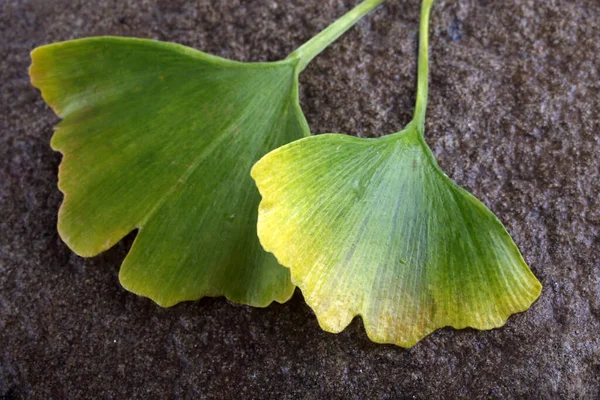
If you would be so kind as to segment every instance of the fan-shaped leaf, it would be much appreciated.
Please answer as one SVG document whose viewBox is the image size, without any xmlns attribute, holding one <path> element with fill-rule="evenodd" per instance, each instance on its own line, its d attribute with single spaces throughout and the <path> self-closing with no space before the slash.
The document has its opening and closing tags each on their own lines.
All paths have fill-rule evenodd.
<svg viewBox="0 0 600 400">
<path fill-rule="evenodd" d="M 529 270 L 512 240 L 497 218 L 478 200 L 450 180 L 439 168 L 429 149 L 412 126 L 405 131 L 379 139 L 361 139 L 340 135 L 322 135 L 300 140 L 271 152 L 255 165 L 252 172 L 263 198 L 260 206 L 258 232 L 265 249 L 274 253 L 281 263 L 291 268 L 293 282 L 300 287 L 308 304 L 313 308 L 324 330 L 340 333 L 356 315 L 361 315 L 369 337 L 374 341 L 409 347 L 434 330 L 444 326 L 489 329 L 503 325 L 510 314 L 527 309 L 539 295 L 541 286 Z"/>
<path fill-rule="evenodd" d="M 279 266 L 272 256 L 262 251 L 255 235 L 256 209 L 259 198 L 248 174 L 251 164 L 267 151 L 305 135 L 307 128 L 295 99 L 296 81 L 294 66 L 289 62 L 248 65 L 217 58 L 176 45 L 143 40 L 115 38 L 93 38 L 46 46 L 33 51 L 32 82 L 41 89 L 45 99 L 62 119 L 52 139 L 52 147 L 64 154 L 59 174 L 59 186 L 65 197 L 59 215 L 59 232 L 69 247 L 82 256 L 93 256 L 111 247 L 134 228 L 140 230 L 122 267 L 120 277 L 122 284 L 131 291 L 148 296 L 165 306 L 206 295 L 224 294 L 232 300 L 266 306 L 271 300 L 286 301 L 293 291 L 288 272 Z"/>
<path fill-rule="evenodd" d="M 63 240 L 80 256 L 93 256 L 109 248 L 134 229 L 140 231 L 120 271 L 120 282 L 129 290 L 151 298 L 163 307 L 204 296 L 224 295 L 233 301 L 264 307 L 272 301 L 284 302 L 294 293 L 288 270 L 280 266 L 273 256 L 263 251 L 256 236 L 256 224 L 259 195 L 249 175 L 252 164 L 268 151 L 308 134 L 308 128 L 298 103 L 298 74 L 310 60 L 383 0 L 366 0 L 282 61 L 271 63 L 240 63 L 212 56 L 180 45 L 137 39 L 106 37 L 77 40 L 40 47 L 32 52 L 31 79 L 46 101 L 63 120 L 56 128 L 51 146 L 64 154 L 59 173 L 59 186 L 65 197 L 59 213 L 58 229 Z"/>
<path fill-rule="evenodd" d="M 332 332 L 342 331 L 357 314 L 362 316 L 367 333 L 372 340 L 409 347 L 434 330 L 444 326 L 489 329 L 503 325 L 510 314 L 527 309 L 540 294 L 541 285 L 524 262 L 516 246 L 498 219 L 480 202 L 453 182 L 441 171 L 423 138 L 428 79 L 428 23 L 432 0 L 424 0 L 422 4 L 417 95 L 414 120 L 402 131 L 379 139 L 361 139 L 340 135 L 324 135 L 302 139 L 273 151 L 261 159 L 253 168 L 252 173 L 263 198 L 259 209 L 258 234 L 265 249 L 274 253 L 278 260 L 291 270 L 292 282 L 300 287 L 308 304 L 313 308 L 323 329 Z"/>
</svg>

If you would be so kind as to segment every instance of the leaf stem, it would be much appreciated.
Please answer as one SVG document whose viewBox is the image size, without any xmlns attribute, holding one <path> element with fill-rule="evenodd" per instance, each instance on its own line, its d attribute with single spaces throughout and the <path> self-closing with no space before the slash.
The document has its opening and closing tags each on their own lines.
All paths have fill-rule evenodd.
<svg viewBox="0 0 600 400">
<path fill-rule="evenodd" d="M 300 72 L 307 66 L 309 62 L 333 42 L 349 29 L 359 20 L 383 2 L 385 0 L 364 0 L 358 5 L 304 44 L 289 55 L 287 59 L 294 59 L 298 60 L 297 68 Z"/>
<path fill-rule="evenodd" d="M 422 135 L 424 130 L 428 91 L 428 77 L 429 73 L 428 56 L 428 36 L 430 12 L 434 0 L 423 0 L 422 4 L 420 21 L 419 38 L 418 65 L 418 73 L 417 90 L 415 110 L 413 121 Z"/>
</svg>

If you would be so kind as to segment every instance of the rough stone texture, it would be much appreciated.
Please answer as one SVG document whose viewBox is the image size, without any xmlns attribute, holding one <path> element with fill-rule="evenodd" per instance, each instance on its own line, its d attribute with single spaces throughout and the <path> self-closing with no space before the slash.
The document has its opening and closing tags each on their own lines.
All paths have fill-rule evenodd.
<svg viewBox="0 0 600 400">
<path fill-rule="evenodd" d="M 370 343 L 358 318 L 338 336 L 322 332 L 299 292 L 286 304 L 257 309 L 231 304 L 221 298 L 205 299 L 165 309 L 121 289 L 116 275 L 133 236 L 95 259 L 79 259 L 60 240 L 54 227 L 61 196 L 55 185 L 60 156 L 48 147 L 56 118 L 28 82 L 29 51 L 40 44 L 102 34 L 143 37 L 177 42 L 236 60 L 275 60 L 283 57 L 357 2 L 348 0 L 291 1 L 127 0 L 0 0 L 0 398 L 255 398 L 259 399 L 534 398 L 598 399 L 600 395 L 600 27 L 599 0 L 437 0 L 432 19 L 432 72 L 427 137 L 444 170 L 491 208 L 506 225 L 544 287 L 541 297 L 528 312 L 511 317 L 504 328 L 487 331 L 441 329 L 410 350 Z M 418 0 L 391 0 L 317 58 L 301 76 L 301 103 L 314 133 L 342 132 L 374 137 L 398 130 L 411 118 L 414 97 Z"/>
</svg>

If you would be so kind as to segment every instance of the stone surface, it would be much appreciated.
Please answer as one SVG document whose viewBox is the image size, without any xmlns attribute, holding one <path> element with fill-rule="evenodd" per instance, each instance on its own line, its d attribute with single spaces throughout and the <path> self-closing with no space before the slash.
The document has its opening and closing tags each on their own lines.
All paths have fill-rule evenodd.
<svg viewBox="0 0 600 400">
<path fill-rule="evenodd" d="M 357 2 L 348 0 L 291 1 L 117 0 L 94 2 L 79 0 L 0 0 L 0 398 L 171 398 L 258 399 L 537 398 L 596 399 L 600 397 L 600 2 L 596 0 L 505 0 L 439 0 L 434 6 L 432 24 L 432 73 L 426 137 L 447 174 L 486 203 L 506 225 L 544 287 L 541 298 L 526 312 L 511 317 L 504 328 L 488 331 L 440 329 L 410 350 L 370 343 L 358 318 L 341 335 L 323 333 L 299 292 L 286 304 L 257 309 L 231 304 L 221 298 L 205 299 L 165 309 L 121 289 L 116 275 L 133 236 L 99 257 L 79 259 L 60 240 L 54 227 L 61 198 L 55 178 L 60 158 L 48 145 L 56 118 L 28 82 L 29 51 L 40 44 L 95 35 L 123 35 L 174 41 L 231 59 L 257 61 L 281 59 Z M 411 118 L 415 84 L 418 1 L 390 0 L 317 58 L 301 76 L 301 103 L 314 133 L 343 132 L 373 137 L 399 130 Z"/>
</svg>

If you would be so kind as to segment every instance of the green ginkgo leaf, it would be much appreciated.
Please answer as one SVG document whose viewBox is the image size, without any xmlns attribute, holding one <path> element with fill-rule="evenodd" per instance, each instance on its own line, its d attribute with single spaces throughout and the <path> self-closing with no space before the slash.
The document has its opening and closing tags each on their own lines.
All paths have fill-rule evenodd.
<svg viewBox="0 0 600 400">
<path fill-rule="evenodd" d="M 374 341 L 411 347 L 428 334 L 441 327 L 489 329 L 503 325 L 511 314 L 525 310 L 539 297 L 541 286 L 524 261 L 518 249 L 501 223 L 481 202 L 450 180 L 441 170 L 423 138 L 427 90 L 428 63 L 427 34 L 430 8 L 434 0 L 425 0 L 422 6 L 417 101 L 414 120 L 400 132 L 377 139 L 363 139 L 342 135 L 323 135 L 301 139 L 269 153 L 254 166 L 252 173 L 263 199 L 259 209 L 258 234 L 265 249 L 273 253 L 281 264 L 290 268 L 293 283 L 300 287 L 307 302 L 315 312 L 322 328 L 331 332 L 341 332 L 357 314 L 362 316 L 367 335 Z"/>
<path fill-rule="evenodd" d="M 298 75 L 312 58 L 383 0 L 366 0 L 282 61 L 270 63 L 240 63 L 212 56 L 181 45 L 137 39 L 110 37 L 92 38 L 52 44 L 32 51 L 31 81 L 41 91 L 44 99 L 63 120 L 56 127 L 51 146 L 64 154 L 59 173 L 59 187 L 65 196 L 59 212 L 58 229 L 62 238 L 73 251 L 82 256 L 93 256 L 108 249 L 134 229 L 140 230 L 119 272 L 122 285 L 132 292 L 149 297 L 162 306 L 206 296 L 224 295 L 232 301 L 263 307 L 274 301 L 283 302 L 290 298 L 294 289 L 288 270 L 262 249 L 256 235 L 257 209 L 260 197 L 249 175 L 252 164 L 270 150 L 308 135 L 309 130 L 298 103 Z"/>
</svg>

